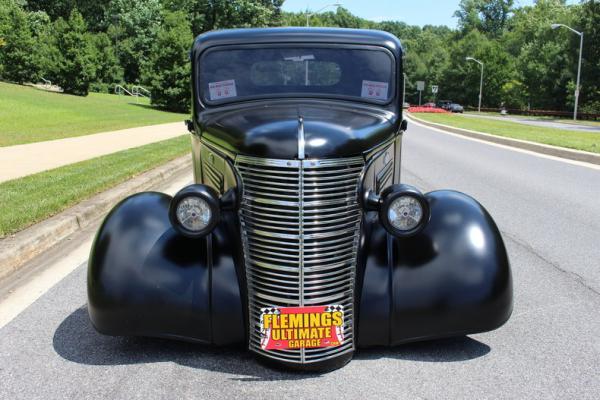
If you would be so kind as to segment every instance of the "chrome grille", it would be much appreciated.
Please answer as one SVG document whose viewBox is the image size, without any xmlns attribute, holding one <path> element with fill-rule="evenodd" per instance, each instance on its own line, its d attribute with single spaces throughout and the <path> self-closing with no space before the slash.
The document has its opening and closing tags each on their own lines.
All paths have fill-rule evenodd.
<svg viewBox="0 0 600 400">
<path fill-rule="evenodd" d="M 237 156 L 236 167 L 243 181 L 243 191 L 240 214 L 249 299 L 250 349 L 265 356 L 287 362 L 300 363 L 319 362 L 354 350 L 354 284 L 361 215 L 357 199 L 357 183 L 364 166 L 362 157 L 331 160 L 274 160 Z M 340 304 L 344 306 L 345 316 L 344 344 L 331 348 L 265 351 L 260 348 L 260 311 L 261 307 L 325 305 Z"/>
</svg>

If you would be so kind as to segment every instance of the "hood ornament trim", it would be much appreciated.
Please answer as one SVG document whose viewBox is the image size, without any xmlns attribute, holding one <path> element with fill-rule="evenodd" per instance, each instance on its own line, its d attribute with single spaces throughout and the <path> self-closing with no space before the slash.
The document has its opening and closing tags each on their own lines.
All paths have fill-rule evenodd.
<svg viewBox="0 0 600 400">
<path fill-rule="evenodd" d="M 299 125 L 298 126 L 298 159 L 300 160 L 304 160 L 305 158 L 305 137 L 304 128 L 303 117 L 299 115 L 298 121 Z"/>
</svg>

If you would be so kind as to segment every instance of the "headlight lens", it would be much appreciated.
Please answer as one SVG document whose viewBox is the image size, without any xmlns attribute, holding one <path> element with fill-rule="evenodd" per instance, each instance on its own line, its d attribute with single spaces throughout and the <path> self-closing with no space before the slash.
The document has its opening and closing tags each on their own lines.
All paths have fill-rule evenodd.
<svg viewBox="0 0 600 400">
<path fill-rule="evenodd" d="M 205 200 L 199 197 L 187 197 L 180 201 L 178 205 L 177 204 L 176 214 L 178 222 L 186 229 L 192 231 L 200 231 L 207 227 L 211 221 L 212 213 L 210 206 Z"/>
<path fill-rule="evenodd" d="M 430 219 L 430 210 L 428 201 L 424 195 L 417 189 L 409 185 L 403 184 L 395 184 L 388 187 L 381 192 L 379 203 L 379 219 L 387 231 L 391 234 L 397 237 L 407 237 L 416 235 L 423 229 Z"/>
<path fill-rule="evenodd" d="M 423 209 L 421 204 L 414 196 L 402 196 L 393 200 L 390 204 L 387 215 L 390 223 L 396 229 L 403 231 L 410 231 L 416 228 L 420 223 L 423 217 Z"/>
<path fill-rule="evenodd" d="M 220 201 L 218 193 L 210 187 L 202 184 L 194 184 L 184 188 L 177 193 L 171 201 L 169 209 L 169 218 L 172 225 L 180 234 L 192 238 L 199 238 L 207 235 L 213 230 L 220 220 Z"/>
</svg>

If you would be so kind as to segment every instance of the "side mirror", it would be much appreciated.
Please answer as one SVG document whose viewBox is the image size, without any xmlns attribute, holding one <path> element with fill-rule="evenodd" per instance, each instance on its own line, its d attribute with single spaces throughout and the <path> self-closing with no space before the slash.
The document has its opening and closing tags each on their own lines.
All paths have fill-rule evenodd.
<svg viewBox="0 0 600 400">
<path fill-rule="evenodd" d="M 408 123 L 406 119 L 405 119 L 401 122 L 400 129 L 402 131 L 406 131 L 408 126 Z"/>
<path fill-rule="evenodd" d="M 184 121 L 189 132 L 192 133 L 194 132 L 194 125 L 192 120 L 186 120 Z"/>
</svg>

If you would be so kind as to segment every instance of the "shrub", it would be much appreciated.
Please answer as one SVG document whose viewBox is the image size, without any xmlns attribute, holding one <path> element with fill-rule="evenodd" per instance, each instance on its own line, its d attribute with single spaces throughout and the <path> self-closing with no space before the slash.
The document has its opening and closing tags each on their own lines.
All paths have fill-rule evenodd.
<svg viewBox="0 0 600 400">
<path fill-rule="evenodd" d="M 0 0 L 0 75 L 3 79 L 19 83 L 30 82 L 36 81 L 38 77 L 38 69 L 35 60 L 35 54 L 34 50 L 35 42 L 31 31 L 26 13 L 11 0 Z"/>
<path fill-rule="evenodd" d="M 53 40 L 55 48 L 51 65 L 53 79 L 66 93 L 84 96 L 88 94 L 90 83 L 94 80 L 96 69 L 94 61 L 94 51 L 90 36 L 86 34 L 86 24 L 81 15 L 75 8 L 71 13 L 69 19 L 66 21 L 61 18 L 57 19 L 54 24 Z"/>
<path fill-rule="evenodd" d="M 152 97 L 152 104 L 164 109 L 176 112 L 188 112 L 190 104 L 190 70 L 189 55 L 192 35 L 186 14 L 181 12 L 166 12 L 164 23 L 159 31 L 151 52 L 151 57 L 144 73 L 144 80 L 151 89 Z"/>
</svg>

